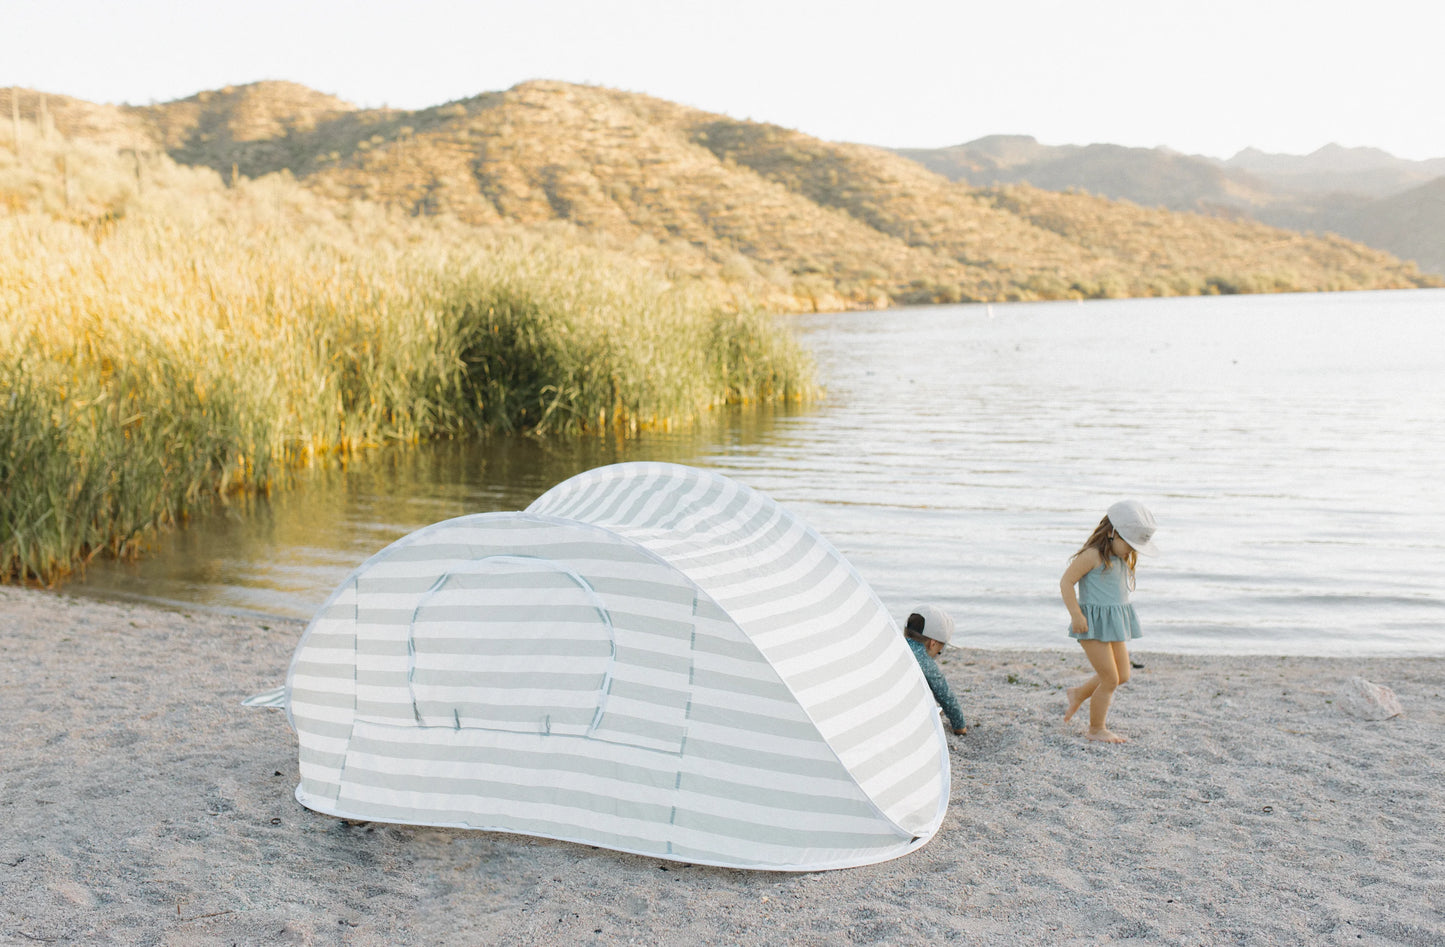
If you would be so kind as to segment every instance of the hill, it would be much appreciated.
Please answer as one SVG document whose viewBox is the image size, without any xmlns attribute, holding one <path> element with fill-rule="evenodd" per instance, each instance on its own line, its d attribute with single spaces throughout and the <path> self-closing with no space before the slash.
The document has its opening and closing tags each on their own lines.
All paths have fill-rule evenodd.
<svg viewBox="0 0 1445 947">
<path fill-rule="evenodd" d="M 414 216 L 449 216 L 476 227 L 518 226 L 570 233 L 571 238 L 628 254 L 673 276 L 718 286 L 737 299 L 777 309 L 824 309 L 944 301 L 1400 287 L 1432 284 L 1409 265 L 1343 239 L 1287 233 L 1250 221 L 1146 207 L 1164 202 L 1147 198 L 1129 203 L 1026 185 L 970 186 L 885 149 L 825 142 L 779 126 L 737 120 L 637 94 L 540 80 L 419 111 L 364 110 L 293 83 L 268 82 L 228 88 L 152 106 L 96 106 L 67 101 L 50 105 L 51 121 L 66 135 L 102 125 L 99 115 L 178 161 L 248 178 L 282 172 L 331 200 L 378 203 Z M 1154 194 L 1170 193 L 1184 180 L 1224 207 L 1254 198 L 1217 167 L 1175 155 L 1154 178 Z M 1123 185 L 1151 175 L 1118 169 L 1119 149 L 1098 146 L 1073 157 L 1097 168 L 1090 192 L 1128 198 Z M 1028 142 L 1002 142 L 987 159 L 997 167 L 1028 168 Z M 1047 182 L 1067 188 L 1065 167 Z"/>
<path fill-rule="evenodd" d="M 1368 148 L 1348 148 L 1335 144 L 1328 144 L 1307 155 L 1301 156 L 1266 153 L 1253 148 L 1243 150 L 1221 164 L 1228 169 L 1248 173 L 1282 192 L 1308 194 L 1339 192 L 1379 198 L 1390 197 L 1445 175 L 1445 158 L 1417 161 L 1398 158 L 1380 149 Z"/>
<path fill-rule="evenodd" d="M 1433 273 L 1445 273 L 1438 246 L 1445 242 L 1445 221 L 1430 211 L 1428 195 L 1423 209 L 1407 209 L 1401 195 L 1445 176 L 1445 159 L 1409 161 L 1376 149 L 1326 146 L 1306 156 L 1279 155 L 1248 149 L 1225 161 L 1181 154 L 1164 149 L 1127 148 L 1108 144 L 1047 146 L 1028 136 L 993 136 L 960 145 L 936 149 L 901 149 L 896 152 L 954 180 L 980 187 L 1024 183 L 1055 192 L 1075 189 L 1133 203 L 1232 218 L 1247 218 L 1303 233 L 1336 233 L 1408 260 Z"/>
<path fill-rule="evenodd" d="M 941 149 L 900 149 L 896 152 L 948 177 L 978 187 L 1026 183 L 1052 192 L 1079 189 L 1108 198 L 1179 211 L 1214 213 L 1242 210 L 1269 200 L 1269 187 L 1243 173 L 1233 173 L 1215 162 L 1162 149 L 1132 148 L 1107 144 L 1047 146 L 1028 136 L 993 136 L 965 144 Z"/>
<path fill-rule="evenodd" d="M 1436 273 L 1445 273 L 1445 175 L 1411 190 L 1365 204 L 1342 218 L 1338 230 L 1356 235 L 1362 241 L 1374 246 L 1395 247 L 1400 255 L 1417 261 L 1423 269 Z"/>
</svg>

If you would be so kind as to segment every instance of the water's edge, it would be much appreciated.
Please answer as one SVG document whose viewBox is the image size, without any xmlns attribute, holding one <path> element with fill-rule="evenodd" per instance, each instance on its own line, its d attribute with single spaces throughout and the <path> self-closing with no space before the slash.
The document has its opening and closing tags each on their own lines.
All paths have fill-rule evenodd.
<svg viewBox="0 0 1445 947">
<path fill-rule="evenodd" d="M 156 554 L 134 563 L 96 562 L 64 593 L 247 615 L 304 619 L 356 565 L 396 538 L 431 522 L 464 513 L 521 509 L 556 483 L 593 466 L 625 460 L 661 460 L 710 467 L 771 495 L 816 528 L 844 553 L 900 620 L 917 600 L 935 601 L 955 614 L 963 646 L 992 650 L 1073 648 L 1056 585 L 1069 557 L 1111 501 L 1133 495 L 1155 509 L 1165 555 L 1141 563 L 1135 600 L 1145 631 L 1139 651 L 1281 655 L 1429 655 L 1445 653 L 1445 499 L 1435 475 L 1445 458 L 1445 290 L 1373 293 L 942 307 L 811 316 L 794 320 L 818 360 L 829 397 L 815 406 L 725 411 L 694 432 L 648 434 L 629 442 L 491 438 L 382 451 L 359 465 L 312 472 L 294 491 L 227 507 L 162 537 Z"/>
</svg>

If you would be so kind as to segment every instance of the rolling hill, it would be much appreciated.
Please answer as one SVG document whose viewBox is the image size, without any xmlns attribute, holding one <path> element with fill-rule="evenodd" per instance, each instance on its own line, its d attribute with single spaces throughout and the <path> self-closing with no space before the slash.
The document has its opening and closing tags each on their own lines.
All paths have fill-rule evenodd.
<svg viewBox="0 0 1445 947">
<path fill-rule="evenodd" d="M 1243 219 L 1162 209 L 1096 183 L 1089 195 L 1018 183 L 976 188 L 884 148 L 826 142 L 774 125 L 737 120 L 639 94 L 538 80 L 423 110 L 362 109 L 294 83 L 264 82 L 206 92 L 175 102 L 144 106 L 107 106 L 50 96 L 42 117 L 37 93 L 20 92 L 20 113 L 49 122 L 59 134 L 164 153 L 176 162 L 213 168 L 225 179 L 283 173 L 333 201 L 370 201 L 407 215 L 454 218 L 472 226 L 546 229 L 634 256 L 676 277 L 721 285 L 737 299 L 775 309 L 828 309 L 924 302 L 1404 287 L 1439 284 L 1388 254 L 1330 235 L 1314 237 Z M 1149 181 L 1159 195 L 1188 183 L 1223 204 L 1253 201 L 1252 192 L 1213 166 L 1203 168 L 1180 156 L 1154 176 L 1120 168 L 1116 148 L 1081 149 L 1100 180 Z M 1001 167 L 1029 167 L 1048 157 L 1018 140 L 998 142 L 988 160 Z M 0 90 L 0 116 L 10 109 L 9 90 Z"/>
<path fill-rule="evenodd" d="M 1028 136 L 991 136 L 961 145 L 938 149 L 901 149 L 897 152 L 949 178 L 983 188 L 1009 184 L 1026 184 L 1052 191 L 1082 190 L 1108 198 L 1180 211 L 1214 213 L 1245 209 L 1271 199 L 1268 184 L 1204 159 L 1160 149 L 1132 148 L 1107 144 L 1047 146 Z"/>
<path fill-rule="evenodd" d="M 979 188 L 1022 183 L 1053 191 L 1077 190 L 1138 204 L 1231 218 L 1246 218 L 1304 233 L 1335 233 L 1414 262 L 1428 272 L 1445 275 L 1445 213 L 1431 196 L 1445 178 L 1445 159 L 1412 162 L 1375 149 L 1329 145 L 1303 156 L 1270 154 L 1249 148 L 1225 161 L 1181 154 L 1165 149 L 1128 148 L 1108 144 L 1047 146 L 1028 136 L 993 136 L 960 145 L 936 149 L 901 149 L 897 152 L 947 177 Z M 1414 203 L 1403 195 L 1419 191 L 1420 200 Z"/>
</svg>

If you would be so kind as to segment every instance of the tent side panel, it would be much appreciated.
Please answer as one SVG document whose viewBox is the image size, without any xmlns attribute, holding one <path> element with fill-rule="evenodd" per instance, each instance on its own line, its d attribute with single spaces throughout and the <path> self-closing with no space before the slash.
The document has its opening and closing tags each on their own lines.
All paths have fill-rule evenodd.
<svg viewBox="0 0 1445 947">
<path fill-rule="evenodd" d="M 767 654 L 771 645 L 779 671 L 789 682 L 828 740 L 873 799 L 901 825 L 919 834 L 929 833 L 941 820 L 948 793 L 947 748 L 937 707 L 910 650 L 879 611 L 870 595 L 845 600 L 858 611 L 816 621 L 800 613 L 760 645 Z M 920 794 L 933 802 L 918 802 Z"/>
<path fill-rule="evenodd" d="M 685 745 L 679 754 L 590 738 L 475 729 L 421 728 L 371 721 L 359 721 L 346 765 L 346 783 L 340 799 L 321 810 L 348 817 L 510 831 L 583 842 L 654 856 L 741 867 L 806 870 L 872 862 L 903 854 L 920 842 L 884 820 L 759 653 L 711 602 L 701 600 L 694 633 L 688 635 L 692 658 Z M 644 674 L 659 655 L 666 661 L 676 649 L 644 650 L 638 640 L 618 649 Z M 612 599 L 620 628 L 626 625 L 625 599 Z"/>
<path fill-rule="evenodd" d="M 356 584 L 350 581 L 338 591 L 311 623 L 288 671 L 288 714 L 298 737 L 300 788 L 313 797 L 335 800 L 340 792 L 341 773 L 355 715 L 356 691 Z"/>
<path fill-rule="evenodd" d="M 670 854 L 675 858 L 745 867 L 807 870 L 870 863 L 897 856 L 914 847 L 916 839 L 887 820 L 821 735 L 775 670 L 715 602 L 700 600 L 694 651 L 695 674 L 686 751 L 678 784 L 678 806 Z"/>
<path fill-rule="evenodd" d="M 601 468 L 574 477 L 540 497 L 528 510 L 583 519 L 625 535 L 663 557 L 696 582 L 747 635 L 775 669 L 850 772 L 884 813 L 905 831 L 926 837 L 940 825 L 949 795 L 947 750 L 936 706 L 898 628 L 878 598 L 846 560 L 821 536 L 766 496 L 711 472 L 675 465 L 638 462 Z"/>
<path fill-rule="evenodd" d="M 731 570 L 716 562 L 678 555 L 678 567 L 694 577 L 745 630 L 781 675 L 845 765 L 884 812 L 906 830 L 919 835 L 931 835 L 941 820 L 948 790 L 946 747 L 935 704 L 915 660 L 880 601 L 839 554 L 799 522 L 786 516 L 751 534 L 756 544 L 744 548 Z M 932 802 L 923 804 L 898 796 L 900 781 L 919 788 Z"/>
</svg>

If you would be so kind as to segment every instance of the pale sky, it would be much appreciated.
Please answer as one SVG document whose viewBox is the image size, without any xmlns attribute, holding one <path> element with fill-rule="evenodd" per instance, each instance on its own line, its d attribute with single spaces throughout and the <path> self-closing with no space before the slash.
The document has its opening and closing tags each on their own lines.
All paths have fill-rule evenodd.
<svg viewBox="0 0 1445 947">
<path fill-rule="evenodd" d="M 1445 157 L 1441 94 L 1445 87 L 1445 3 L 1440 0 L 977 0 L 880 0 L 876 2 L 789 0 L 347 0 L 0 0 L 0 82 L 101 102 L 144 104 L 262 79 L 289 79 L 363 106 L 426 107 L 544 77 L 640 92 L 738 118 L 776 123 L 823 139 L 902 147 L 940 147 L 994 134 L 1028 134 L 1047 144 L 1115 143 L 1226 157 L 1245 147 L 1302 155 L 1329 143 L 1377 147 L 1406 158 Z"/>
</svg>

